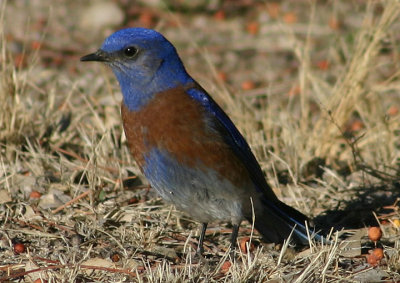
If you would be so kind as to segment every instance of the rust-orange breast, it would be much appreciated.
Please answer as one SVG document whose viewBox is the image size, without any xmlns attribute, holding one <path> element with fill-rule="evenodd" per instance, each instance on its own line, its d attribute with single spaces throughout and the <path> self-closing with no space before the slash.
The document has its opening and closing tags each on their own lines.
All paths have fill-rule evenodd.
<svg viewBox="0 0 400 283">
<path fill-rule="evenodd" d="M 249 182 L 249 176 L 246 168 L 234 153 L 232 149 L 226 144 L 218 130 L 212 127 L 207 123 L 207 119 L 216 119 L 209 114 L 207 114 L 201 104 L 186 94 L 184 87 L 179 87 L 158 94 L 146 105 L 139 111 L 130 111 L 123 103 L 121 109 L 125 132 L 130 150 L 139 166 L 142 170 L 145 165 L 145 154 L 155 147 L 165 151 L 172 156 L 181 164 L 187 166 L 194 167 L 202 164 L 206 168 L 213 169 L 218 172 L 220 176 L 228 179 L 233 183 L 237 185 Z"/>
</svg>

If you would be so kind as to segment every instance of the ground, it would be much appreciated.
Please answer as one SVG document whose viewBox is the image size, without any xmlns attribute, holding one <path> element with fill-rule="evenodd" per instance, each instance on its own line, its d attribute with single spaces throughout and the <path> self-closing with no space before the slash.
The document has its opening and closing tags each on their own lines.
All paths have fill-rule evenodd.
<svg viewBox="0 0 400 283">
<path fill-rule="evenodd" d="M 399 23 L 400 3 L 394 0 L 380 1 L 260 1 L 250 0 L 228 1 L 134 1 L 2 0 L 1 4 L 0 47 L 0 281 L 87 282 L 98 281 L 183 282 L 245 282 L 392 282 L 400 280 L 400 213 L 397 201 L 400 197 L 400 42 Z M 302 248 L 264 243 L 249 222 L 241 225 L 234 263 L 229 257 L 230 226 L 226 223 L 210 223 L 206 238 L 204 259 L 194 255 L 199 233 L 199 225 L 159 198 L 147 184 L 128 151 L 122 127 L 119 108 L 121 97 L 118 85 L 110 70 L 99 64 L 81 63 L 78 58 L 98 49 L 104 38 L 116 30 L 129 25 L 154 28 L 163 33 L 176 47 L 189 72 L 223 107 L 249 142 L 270 184 L 280 199 L 306 214 L 327 233 L 333 228 L 329 244 L 314 243 Z M 379 227 L 383 233 L 382 238 L 367 235 L 369 227 Z M 247 237 L 251 239 L 249 253 L 244 247 Z"/>
</svg>

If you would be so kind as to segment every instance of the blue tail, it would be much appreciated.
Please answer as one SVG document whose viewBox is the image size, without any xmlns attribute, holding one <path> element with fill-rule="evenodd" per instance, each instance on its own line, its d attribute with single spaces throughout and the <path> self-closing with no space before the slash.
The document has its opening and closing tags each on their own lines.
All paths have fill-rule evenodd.
<svg viewBox="0 0 400 283">
<path fill-rule="evenodd" d="M 322 242 L 327 240 L 323 236 L 317 233 L 310 223 L 307 217 L 295 209 L 279 201 L 270 201 L 264 197 L 263 201 L 264 207 L 256 213 L 255 222 L 255 227 L 262 235 L 266 242 L 281 243 L 289 237 L 293 230 L 291 241 L 298 245 L 308 245 L 309 241 L 309 237 L 316 241 Z M 251 222 L 251 218 L 247 220 Z M 308 226 L 306 228 L 306 221 Z"/>
</svg>

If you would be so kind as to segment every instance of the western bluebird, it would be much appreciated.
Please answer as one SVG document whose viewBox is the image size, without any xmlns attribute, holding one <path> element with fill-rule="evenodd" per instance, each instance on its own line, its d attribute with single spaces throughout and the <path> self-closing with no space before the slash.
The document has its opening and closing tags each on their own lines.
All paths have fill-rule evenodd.
<svg viewBox="0 0 400 283">
<path fill-rule="evenodd" d="M 293 232 L 292 239 L 297 243 L 304 244 L 308 243 L 308 234 L 313 234 L 319 241 L 321 236 L 306 228 L 307 217 L 279 200 L 266 182 L 262 171 L 247 142 L 227 115 L 197 82 L 188 74 L 173 45 L 162 35 L 154 30 L 142 28 L 127 28 L 116 32 L 107 38 L 99 50 L 94 53 L 82 57 L 80 61 L 101 61 L 110 66 L 118 80 L 123 96 L 121 111 L 124 128 L 130 150 L 141 170 L 151 185 L 166 201 L 170 202 L 196 220 L 202 223 L 202 229 L 199 241 L 199 252 L 203 253 L 203 241 L 208 222 L 217 220 L 231 222 L 233 226 L 231 241 L 231 247 L 235 246 L 240 223 L 245 219 L 251 221 L 255 215 L 255 227 L 267 242 L 281 243 Z"/>
</svg>

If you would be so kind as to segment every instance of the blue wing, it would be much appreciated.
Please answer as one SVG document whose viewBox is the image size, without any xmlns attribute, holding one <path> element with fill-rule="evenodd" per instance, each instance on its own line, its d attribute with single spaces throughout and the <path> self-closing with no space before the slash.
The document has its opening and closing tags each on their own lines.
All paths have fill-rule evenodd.
<svg viewBox="0 0 400 283">
<path fill-rule="evenodd" d="M 248 144 L 234 124 L 226 114 L 212 98 L 202 89 L 199 86 L 195 88 L 190 88 L 187 92 L 190 96 L 201 103 L 207 110 L 210 113 L 215 117 L 220 125 L 221 134 L 222 134 L 225 140 L 243 162 L 247 169 L 258 191 L 265 194 L 273 200 L 277 198 L 272 192 L 268 184 L 266 183 L 265 178 L 259 165 Z"/>
</svg>

